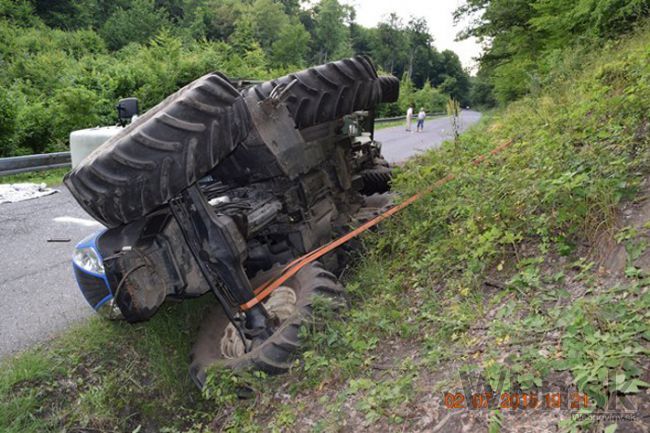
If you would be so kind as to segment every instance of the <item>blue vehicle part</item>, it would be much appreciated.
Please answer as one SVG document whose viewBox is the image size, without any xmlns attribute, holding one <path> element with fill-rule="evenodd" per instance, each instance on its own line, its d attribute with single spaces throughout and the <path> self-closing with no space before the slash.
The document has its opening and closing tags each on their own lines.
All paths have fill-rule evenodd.
<svg viewBox="0 0 650 433">
<path fill-rule="evenodd" d="M 87 302 L 97 311 L 105 304 L 114 298 L 107 278 L 105 273 L 97 273 L 81 267 L 72 259 L 74 274 L 78 285 Z M 97 246 L 98 238 L 107 230 L 103 229 L 92 234 L 85 238 L 76 245 L 75 249 L 78 250 L 87 248 L 92 249 L 100 261 L 104 261 Z"/>
</svg>

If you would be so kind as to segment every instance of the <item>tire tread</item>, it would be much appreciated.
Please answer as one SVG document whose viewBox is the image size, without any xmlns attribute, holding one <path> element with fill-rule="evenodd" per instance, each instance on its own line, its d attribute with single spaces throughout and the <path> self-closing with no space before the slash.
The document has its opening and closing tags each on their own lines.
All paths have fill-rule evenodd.
<svg viewBox="0 0 650 433">
<path fill-rule="evenodd" d="M 109 227 L 115 227 L 141 218 L 167 202 L 174 196 L 193 183 L 216 165 L 246 138 L 251 128 L 250 115 L 239 92 L 220 74 L 212 73 L 202 77 L 170 96 L 101 146 L 64 178 L 64 182 L 83 208 L 92 216 Z"/>
</svg>

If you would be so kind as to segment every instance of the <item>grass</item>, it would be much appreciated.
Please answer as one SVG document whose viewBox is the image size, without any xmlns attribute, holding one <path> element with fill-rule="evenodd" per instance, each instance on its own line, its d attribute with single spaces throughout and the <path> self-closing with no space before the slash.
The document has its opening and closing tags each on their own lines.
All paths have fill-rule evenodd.
<svg viewBox="0 0 650 433">
<path fill-rule="evenodd" d="M 63 180 L 63 176 L 69 171 L 69 168 L 58 168 L 49 170 L 29 172 L 11 175 L 0 176 L 0 184 L 25 183 L 44 183 L 48 186 L 60 185 Z"/>
<path fill-rule="evenodd" d="M 132 431 L 195 432 L 221 430 L 243 432 L 270 431 L 416 431 L 435 428 L 449 414 L 440 401 L 445 392 L 463 389 L 459 373 L 477 376 L 497 390 L 534 390 L 545 384 L 570 384 L 590 399 L 586 414 L 603 409 L 614 397 L 635 400 L 648 385 L 642 379 L 648 364 L 650 329 L 649 271 L 633 264 L 646 253 L 650 224 L 617 230 L 619 208 L 638 196 L 642 179 L 650 174 L 650 140 L 647 133 L 650 101 L 650 28 L 597 53 L 583 53 L 577 69 L 558 64 L 557 78 L 539 95 L 529 97 L 493 114 L 461 137 L 459 144 L 447 143 L 400 168 L 393 184 L 405 196 L 421 190 L 451 171 L 457 178 L 381 225 L 379 231 L 365 237 L 367 251 L 345 278 L 351 305 L 343 320 L 327 320 L 318 332 L 305 332 L 305 353 L 288 376 L 271 377 L 213 372 L 203 396 L 193 389 L 186 372 L 188 347 L 209 297 L 166 307 L 150 322 L 136 326 L 92 320 L 50 344 L 4 362 L 0 371 L 0 431 Z M 536 411 L 532 428 L 521 413 L 495 408 L 485 414 L 491 433 L 509 429 L 570 432 L 616 428 L 610 423 L 572 418 L 568 412 Z M 629 249 L 626 275 L 607 275 L 593 260 L 595 239 L 609 232 Z M 480 166 L 472 167 L 469 161 L 511 137 L 514 146 Z M 459 431 L 469 412 L 460 410 L 441 431 Z M 254 399 L 237 400 L 236 387 L 244 381 L 253 391 Z M 621 422 L 619 431 L 632 431 L 632 425 Z"/>
<path fill-rule="evenodd" d="M 376 123 L 375 126 L 375 130 L 379 130 L 384 129 L 391 128 L 399 126 L 405 126 L 405 120 L 398 120 L 394 121 L 380 123 Z"/>
<path fill-rule="evenodd" d="M 38 347 L 2 362 L 0 378 L 0 429 L 4 432 L 35 432 L 69 430 L 130 432 L 145 424 L 149 427 L 161 425 L 184 425 L 183 416 L 194 415 L 203 405 L 200 394 L 189 379 L 187 357 L 190 347 L 189 335 L 196 330 L 204 308 L 213 301 L 209 298 L 202 298 L 178 304 L 165 305 L 153 320 L 144 325 L 133 326 L 120 322 L 110 322 L 94 318 L 74 328 L 47 346 Z"/>
</svg>

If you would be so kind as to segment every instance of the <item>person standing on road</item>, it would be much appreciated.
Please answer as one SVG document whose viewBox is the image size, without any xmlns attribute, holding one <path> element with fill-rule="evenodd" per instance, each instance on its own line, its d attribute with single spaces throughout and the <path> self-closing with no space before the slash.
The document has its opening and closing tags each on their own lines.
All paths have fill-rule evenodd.
<svg viewBox="0 0 650 433">
<path fill-rule="evenodd" d="M 413 110 L 412 106 L 409 106 L 406 113 L 406 130 L 407 132 L 411 132 L 411 128 L 413 115 Z"/>
<path fill-rule="evenodd" d="M 425 117 L 426 119 L 426 114 L 423 107 L 422 107 L 419 112 L 417 118 L 417 126 L 416 131 L 419 132 L 423 131 L 424 123 Z"/>
</svg>

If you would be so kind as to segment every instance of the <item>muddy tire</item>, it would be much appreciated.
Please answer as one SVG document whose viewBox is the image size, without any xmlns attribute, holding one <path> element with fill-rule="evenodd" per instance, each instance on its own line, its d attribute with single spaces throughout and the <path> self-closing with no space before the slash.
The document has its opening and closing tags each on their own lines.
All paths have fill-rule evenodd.
<svg viewBox="0 0 650 433">
<path fill-rule="evenodd" d="M 276 86 L 287 86 L 295 80 L 295 84 L 289 89 L 286 104 L 291 115 L 294 119 L 297 128 L 301 129 L 337 119 L 354 111 L 372 109 L 382 102 L 393 102 L 399 93 L 399 81 L 394 77 L 378 77 L 374 66 L 367 57 L 358 56 L 352 58 L 317 66 L 248 88 L 244 91 L 245 95 L 253 94 L 259 101 L 267 98 Z"/>
<path fill-rule="evenodd" d="M 247 353 L 234 354 L 228 340 L 234 329 L 223 312 L 220 306 L 215 306 L 209 310 L 203 322 L 191 354 L 190 376 L 198 386 L 202 387 L 205 381 L 205 369 L 210 366 L 229 368 L 238 371 L 263 371 L 269 374 L 279 374 L 287 371 L 301 348 L 300 330 L 303 325 L 307 325 L 313 321 L 314 304 L 319 297 L 327 307 L 336 311 L 345 305 L 344 289 L 333 274 L 323 268 L 320 263 L 315 262 L 306 266 L 271 295 L 265 302 L 272 303 L 274 294 L 284 288 L 290 288 L 295 294 L 295 302 L 293 311 L 283 319 L 273 335 Z M 268 313 L 273 314 L 272 308 Z"/>
<path fill-rule="evenodd" d="M 361 176 L 363 181 L 363 188 L 360 192 L 365 195 L 382 194 L 390 190 L 390 182 L 392 178 L 391 169 L 387 167 L 377 167 L 372 169 L 368 169 L 361 172 Z"/>
<path fill-rule="evenodd" d="M 245 139 L 251 127 L 250 115 L 239 92 L 219 73 L 211 73 L 200 78 L 171 95 L 97 149 L 78 166 L 65 176 L 64 182 L 81 206 L 93 217 L 110 228 L 125 224 L 146 215 L 168 201 L 207 173 Z"/>
</svg>

